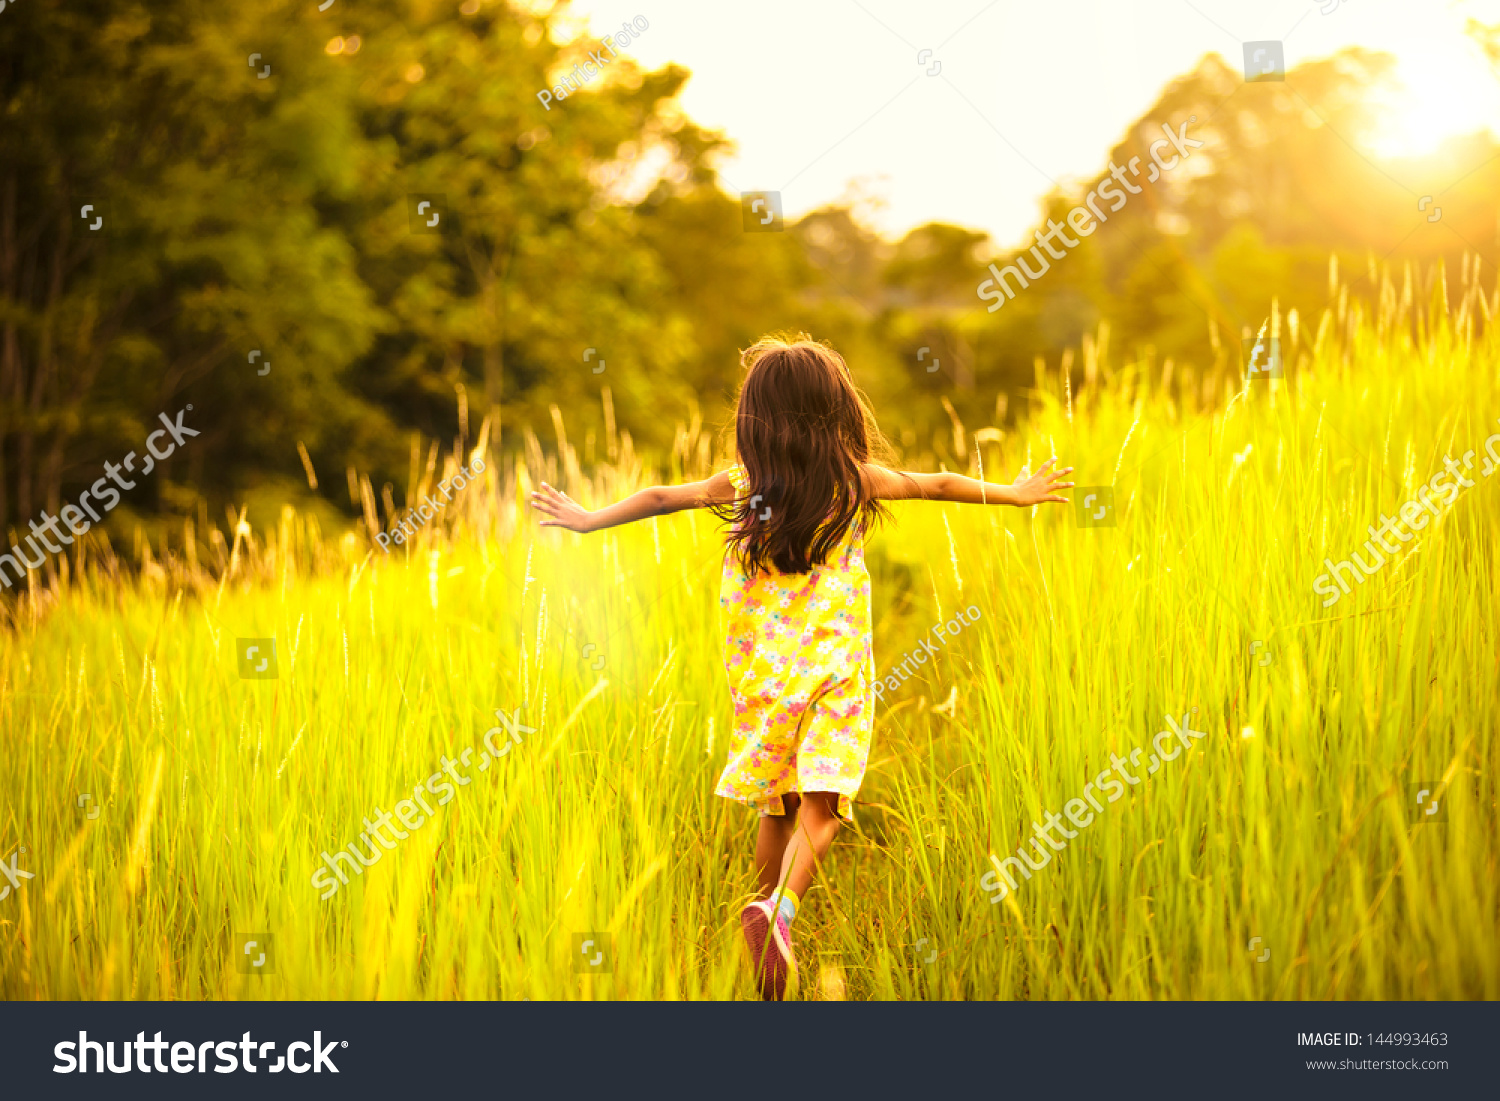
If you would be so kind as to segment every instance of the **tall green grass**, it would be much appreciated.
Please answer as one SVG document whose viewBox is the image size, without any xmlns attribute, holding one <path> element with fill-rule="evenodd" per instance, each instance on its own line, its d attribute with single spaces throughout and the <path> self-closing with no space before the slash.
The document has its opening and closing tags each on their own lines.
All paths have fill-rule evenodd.
<svg viewBox="0 0 1500 1101">
<path fill-rule="evenodd" d="M 943 446 L 995 481 L 1054 452 L 1077 467 L 1078 484 L 1116 486 L 1117 527 L 1080 529 L 1069 505 L 1028 511 L 908 502 L 868 546 L 881 672 L 935 623 L 972 604 L 983 614 L 881 707 L 856 827 L 844 830 L 796 925 L 803 998 L 1493 998 L 1500 995 L 1496 801 L 1500 478 L 1482 479 L 1375 577 L 1327 610 L 1311 589 L 1325 556 L 1341 560 L 1443 463 L 1500 431 L 1500 356 L 1489 301 L 1466 270 L 1462 287 L 1382 288 L 1374 310 L 1345 293 L 1315 329 L 1277 321 L 1288 363 L 1287 384 L 1244 386 L 1228 353 L 1198 374 L 1137 361 L 1112 370 L 1104 340 L 1087 342 L 1079 385 L 1044 367 L 1018 429 L 955 434 Z M 737 910 L 753 889 L 754 812 L 713 797 L 730 713 L 716 609 L 722 545 L 712 516 L 692 512 L 586 537 L 537 529 L 520 501 L 542 477 L 595 504 L 650 480 L 622 439 L 585 479 L 571 446 L 530 440 L 525 454 L 498 457 L 414 546 L 372 553 L 365 531 L 332 537 L 288 510 L 274 532 L 194 530 L 137 549 L 130 579 L 98 545 L 18 604 L 0 638 L 0 855 L 37 874 L 0 903 L 0 994 L 8 998 L 732 998 L 753 996 L 740 952 Z M 1097 773 L 1195 705 L 1201 739 L 1106 810 L 1002 905 L 990 905 L 978 880 Z M 321 855 L 354 840 L 377 804 L 386 810 L 516 708 L 533 729 L 407 839 L 326 902 L 310 882 Z M 235 638 L 276 636 L 279 678 L 240 679 Z M 720 461 L 700 431 L 684 429 L 668 478 L 698 475 Z M 575 933 L 612 934 L 612 973 L 575 975 Z M 273 934 L 276 973 L 244 976 L 235 965 L 244 934 Z M 1408 783 L 1440 780 L 1446 822 L 1413 824 Z M 414 453 L 412 491 L 430 488 L 442 471 Z M 368 484 L 359 490 L 367 527 L 380 521 Z M 1272 665 L 1250 661 L 1250 640 L 1270 642 Z M 85 791 L 103 808 L 94 820 L 76 802 Z"/>
</svg>

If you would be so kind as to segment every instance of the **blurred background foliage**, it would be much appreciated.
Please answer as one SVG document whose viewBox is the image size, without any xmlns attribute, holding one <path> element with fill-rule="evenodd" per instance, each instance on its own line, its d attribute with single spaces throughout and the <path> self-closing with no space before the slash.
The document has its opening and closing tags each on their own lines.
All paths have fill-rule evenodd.
<svg viewBox="0 0 1500 1101">
<path fill-rule="evenodd" d="M 525 431 L 564 423 L 588 461 L 617 426 L 645 458 L 666 456 L 678 422 L 722 419 L 739 378 L 738 351 L 768 330 L 805 329 L 841 348 L 909 465 L 950 462 L 951 421 L 1000 426 L 1023 410 L 1038 364 L 1109 372 L 1101 342 L 1183 385 L 1242 356 L 1240 340 L 1279 304 L 1315 316 L 1328 302 L 1330 253 L 1373 294 L 1385 269 L 1416 295 L 1441 293 L 1428 271 L 1476 254 L 1494 281 L 1500 148 L 1487 133 L 1453 141 L 1422 161 L 1376 163 L 1356 148 L 1392 59 L 1357 49 L 1295 68 L 1286 83 L 1247 83 L 1215 53 L 1167 86 L 1107 155 L 1117 165 L 1142 157 L 1168 121 L 1207 144 L 1129 203 L 1031 289 L 989 314 L 975 287 L 1015 252 L 964 226 L 926 224 L 891 242 L 865 227 L 854 207 L 821 208 L 777 233 L 745 233 L 738 197 L 719 186 L 714 168 L 729 139 L 695 125 L 676 104 L 687 70 L 640 71 L 625 52 L 583 91 L 545 110 L 535 95 L 598 43 L 553 41 L 550 11 L 493 1 L 367 0 L 329 20 L 308 0 L 240 6 L 191 1 L 27 0 L 0 18 L 0 530 L 58 508 L 143 441 L 158 413 L 195 406 L 186 423 L 202 432 L 127 496 L 114 524 L 248 503 L 264 524 L 285 501 L 335 517 L 357 514 L 356 474 L 388 487 L 408 485 L 415 437 L 462 444 L 487 420 L 494 450 L 518 449 Z M 414 232 L 412 194 L 442 194 L 448 210 L 440 233 Z M 1092 183 L 1060 184 L 1037 213 L 1061 221 Z M 1500 27 L 1470 29 L 1496 58 Z M 97 235 L 77 215 L 85 202 L 106 219 Z M 1417 209 L 1423 194 L 1438 195 L 1440 222 Z M 302 443 L 320 480 L 315 491 L 297 451 Z"/>
</svg>

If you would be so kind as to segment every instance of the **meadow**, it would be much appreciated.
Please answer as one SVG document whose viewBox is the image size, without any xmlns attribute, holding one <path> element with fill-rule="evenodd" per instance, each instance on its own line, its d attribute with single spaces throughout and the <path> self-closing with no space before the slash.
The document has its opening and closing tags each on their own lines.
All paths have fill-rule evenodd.
<svg viewBox="0 0 1500 1101">
<path fill-rule="evenodd" d="M 880 673 L 937 623 L 972 605 L 982 613 L 881 705 L 865 789 L 795 927 L 804 999 L 1435 999 L 1500 997 L 1500 876 L 1498 872 L 1500 479 L 1481 476 L 1372 578 L 1326 609 L 1312 582 L 1437 471 L 1500 430 L 1500 300 L 1467 265 L 1461 275 L 1359 272 L 1315 318 L 1276 314 L 1286 380 L 1245 383 L 1235 340 L 1217 337 L 1219 361 L 1190 368 L 1112 352 L 1106 331 L 1085 342 L 1069 375 L 1044 362 L 1014 424 L 953 427 L 942 446 L 991 481 L 1058 454 L 1082 487 L 1114 486 L 1115 527 L 1080 527 L 1072 504 L 1026 510 L 904 502 L 868 543 Z M 543 478 L 593 506 L 656 480 L 700 476 L 725 461 L 721 438 L 698 423 L 682 426 L 668 470 L 646 470 L 626 437 L 589 442 L 582 459 L 559 410 L 516 454 L 492 453 L 490 424 L 450 453 L 414 441 L 409 501 L 476 455 L 487 469 L 408 544 L 383 553 L 367 534 L 387 527 L 370 486 L 350 477 L 365 525 L 338 532 L 288 508 L 273 531 L 192 521 L 126 549 L 89 542 L 46 588 L 40 573 L 0 630 L 0 857 L 33 874 L 0 899 L 0 995 L 7 999 L 723 999 L 752 997 L 736 913 L 753 888 L 754 812 L 714 797 L 730 713 L 716 609 L 722 548 L 716 519 L 698 511 L 587 536 L 537 529 L 524 497 Z M 1047 865 L 993 906 L 979 880 L 1100 771 L 1195 706 L 1199 739 L 1114 803 Z M 326 901 L 311 881 L 330 853 L 471 747 L 465 785 Z M 241 678 L 236 639 L 275 637 L 276 678 Z M 271 934 L 273 973 L 247 972 L 241 948 Z M 1410 791 L 1436 780 L 1442 817 L 1418 822 Z M 498 709 L 518 734 L 503 757 L 485 756 Z M 581 935 L 609 954 L 597 973 L 579 969 Z"/>
</svg>

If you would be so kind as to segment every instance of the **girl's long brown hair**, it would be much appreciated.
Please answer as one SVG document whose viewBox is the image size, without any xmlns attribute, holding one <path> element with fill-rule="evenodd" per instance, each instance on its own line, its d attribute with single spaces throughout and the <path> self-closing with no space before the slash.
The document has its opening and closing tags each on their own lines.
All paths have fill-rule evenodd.
<svg viewBox="0 0 1500 1101">
<path fill-rule="evenodd" d="M 764 337 L 741 354 L 745 371 L 734 424 L 735 450 L 748 479 L 748 494 L 731 504 L 716 506 L 715 511 L 731 523 L 729 547 L 748 576 L 769 570 L 800 575 L 824 563 L 855 524 L 862 535 L 885 512 L 866 488 L 860 464 L 884 457 L 887 449 L 868 406 L 856 388 L 846 362 L 832 347 L 801 334 L 793 338 Z"/>
</svg>

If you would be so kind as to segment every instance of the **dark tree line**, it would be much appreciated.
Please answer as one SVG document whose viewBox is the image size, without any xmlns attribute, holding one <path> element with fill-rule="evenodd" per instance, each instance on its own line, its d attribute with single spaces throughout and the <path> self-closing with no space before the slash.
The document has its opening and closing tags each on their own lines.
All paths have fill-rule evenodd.
<svg viewBox="0 0 1500 1101">
<path fill-rule="evenodd" d="M 1374 166 L 1350 146 L 1370 125 L 1365 95 L 1386 78 L 1390 59 L 1356 50 L 1294 70 L 1285 84 L 1248 84 L 1214 54 L 1167 87 L 1107 156 L 1119 166 L 1193 114 L 1202 149 L 1120 209 L 1031 288 L 992 314 L 975 292 L 991 261 L 1003 266 L 1016 254 L 963 227 L 933 224 L 884 242 L 844 209 L 819 210 L 782 233 L 744 233 L 738 199 L 718 187 L 712 166 L 726 139 L 685 120 L 672 101 L 690 74 L 678 67 L 643 73 L 622 47 L 601 76 L 548 109 L 537 97 L 599 43 L 554 43 L 548 19 L 493 0 L 441 7 L 404 0 L 368 0 L 319 12 L 313 0 L 240 6 L 181 0 L 130 2 L 26 0 L 0 20 L 0 530 L 55 510 L 131 450 L 140 453 L 160 414 L 193 404 L 193 437 L 126 496 L 128 514 L 181 513 L 263 492 L 286 500 L 309 495 L 298 448 L 304 447 L 330 506 L 352 513 L 344 471 L 404 485 L 414 436 L 452 441 L 461 409 L 507 450 L 527 425 L 548 437 L 555 407 L 571 433 L 604 435 L 606 390 L 614 420 L 645 451 L 668 448 L 676 421 L 720 413 L 737 380 L 737 351 L 767 330 L 807 328 L 845 350 L 893 436 L 940 450 L 950 407 L 972 425 L 993 422 L 999 398 L 1030 386 L 1038 354 L 1051 361 L 1109 320 L 1117 356 L 1148 347 L 1191 373 L 1265 315 L 1272 296 L 1308 311 L 1324 307 L 1329 252 L 1355 266 L 1479 254 L 1494 273 L 1500 166 L 1487 136 L 1450 144 L 1437 163 Z M 1429 227 L 1412 196 L 1464 175 Z M 1038 229 L 1083 200 L 1088 184 L 1049 195 Z M 651 157 L 659 173 L 641 189 L 631 170 Z"/>
</svg>

